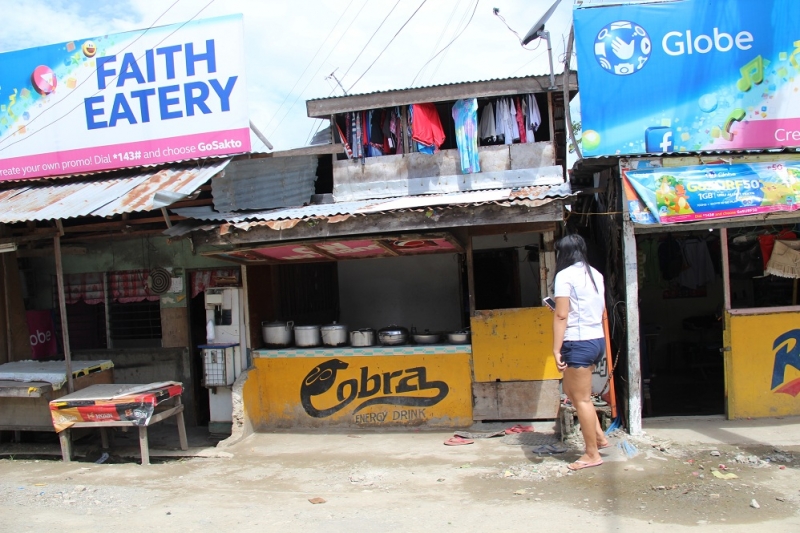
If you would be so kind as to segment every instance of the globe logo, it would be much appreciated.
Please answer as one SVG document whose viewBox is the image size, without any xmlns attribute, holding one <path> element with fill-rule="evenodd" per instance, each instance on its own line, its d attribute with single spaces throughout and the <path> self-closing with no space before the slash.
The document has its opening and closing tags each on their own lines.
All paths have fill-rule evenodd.
<svg viewBox="0 0 800 533">
<path fill-rule="evenodd" d="M 650 57 L 652 47 L 650 38 L 647 32 L 639 25 L 629 21 L 617 21 L 607 25 L 600 30 L 594 42 L 594 53 L 598 62 L 603 69 L 612 74 L 622 76 L 630 75 L 642 69 Z"/>
</svg>

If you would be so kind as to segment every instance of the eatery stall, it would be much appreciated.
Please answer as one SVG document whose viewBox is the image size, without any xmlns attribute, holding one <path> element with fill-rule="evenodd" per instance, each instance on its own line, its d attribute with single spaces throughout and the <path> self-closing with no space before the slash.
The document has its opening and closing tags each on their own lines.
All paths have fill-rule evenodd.
<svg viewBox="0 0 800 533">
<path fill-rule="evenodd" d="M 552 273 L 552 238 L 568 188 L 545 188 L 535 207 L 519 204 L 458 205 L 441 208 L 429 206 L 406 213 L 379 212 L 353 227 L 379 229 L 386 224 L 399 228 L 407 223 L 411 231 L 371 233 L 287 242 L 263 242 L 272 229 L 253 220 L 241 223 L 251 228 L 238 238 L 252 238 L 262 242 L 210 253 L 243 264 L 248 304 L 252 366 L 238 385 L 245 417 L 254 428 L 426 426 L 431 427 L 465 427 L 477 420 L 557 418 L 559 402 L 558 373 L 552 360 L 551 313 L 540 304 Z M 476 227 L 437 228 L 432 232 L 416 225 L 444 211 L 458 213 L 457 222 L 482 221 L 481 211 L 517 223 Z M 331 223 L 329 216 L 315 215 L 313 224 L 334 232 L 347 229 L 347 222 Z M 415 199 L 424 205 L 431 199 Z"/>
</svg>

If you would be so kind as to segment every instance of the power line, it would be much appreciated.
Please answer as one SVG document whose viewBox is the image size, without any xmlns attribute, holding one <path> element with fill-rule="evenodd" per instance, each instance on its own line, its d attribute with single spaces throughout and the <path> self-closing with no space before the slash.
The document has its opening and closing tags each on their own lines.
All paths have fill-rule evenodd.
<svg viewBox="0 0 800 533">
<path fill-rule="evenodd" d="M 370 43 L 380 29 L 395 9 L 399 4 L 401 0 L 398 0 L 370 37 L 369 39 L 362 49 L 358 54 L 347 70 L 341 78 L 344 79 L 360 57 L 367 48 Z"/>
<path fill-rule="evenodd" d="M 435 52 L 444 36 L 457 10 L 460 0 L 456 0 L 451 11 L 446 23 L 443 26 L 439 36 L 436 42 L 432 48 L 431 53 Z M 420 72 L 426 68 L 426 66 L 423 66 Z"/>
<path fill-rule="evenodd" d="M 276 126 L 271 131 L 269 135 L 272 135 L 280 126 L 287 117 L 298 101 L 308 88 L 313 80 L 315 80 L 322 67 L 341 42 L 343 38 L 347 33 L 352 25 L 363 11 L 368 0 L 365 1 L 361 8 L 357 11 L 356 15 L 331 49 L 330 51 L 303 89 L 297 96 L 287 111 Z"/>
<path fill-rule="evenodd" d="M 433 60 L 433 59 L 446 50 L 460 37 L 470 24 L 473 18 L 480 0 L 476 0 L 472 13 L 467 23 L 461 31 L 443 48 L 423 65 L 422 69 Z M 412 86 L 423 69 L 420 70 L 411 82 L 410 86 Z"/>
<path fill-rule="evenodd" d="M 395 34 L 375 59 L 356 81 L 351 86 L 347 91 L 352 91 L 353 87 L 362 79 L 388 48 L 399 34 L 414 17 L 428 0 L 423 0 L 417 8 Z"/>
<path fill-rule="evenodd" d="M 334 24 L 328 34 L 322 42 L 312 58 L 308 63 L 303 71 L 300 75 L 281 103 L 264 129 L 266 130 L 272 123 L 300 81 L 314 61 L 324 45 L 333 33 L 336 27 L 349 9 L 355 0 L 351 0 L 350 2 Z"/>
<path fill-rule="evenodd" d="M 159 20 L 177 4 L 181 0 L 176 0 L 165 10 L 139 35 L 132 41 L 120 50 L 118 53 L 122 53 L 133 45 L 151 29 L 152 29 Z M 27 126 L 29 126 L 62 103 L 66 101 L 65 98 L 54 103 L 53 105 L 46 108 L 38 115 L 34 117 L 28 122 Z M 77 89 L 90 80 L 93 76 L 89 75 L 83 81 L 76 85 L 71 94 L 76 94 L 75 89 Z M 72 109 L 65 115 L 45 126 L 40 131 L 42 131 L 65 116 L 69 114 L 82 104 L 80 104 Z M 1 151 L 25 139 L 21 139 L 3 148 L 0 148 Z M 0 141 L 0 144 L 3 144 L 11 138 L 11 135 Z M 33 131 L 27 138 L 33 136 L 37 131 Z"/>
<path fill-rule="evenodd" d="M 429 78 L 429 83 L 432 83 L 439 69 L 445 61 L 450 49 L 446 49 L 439 59 L 433 72 Z M 458 33 L 458 28 L 462 26 L 468 15 L 469 11 L 468 7 L 467 7 L 453 33 L 454 34 Z"/>
</svg>

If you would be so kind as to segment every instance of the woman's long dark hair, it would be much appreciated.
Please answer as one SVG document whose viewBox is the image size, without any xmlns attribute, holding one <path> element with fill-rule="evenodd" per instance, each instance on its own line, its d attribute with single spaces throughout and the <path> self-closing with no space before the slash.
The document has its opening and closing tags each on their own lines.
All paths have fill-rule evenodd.
<svg viewBox="0 0 800 533">
<path fill-rule="evenodd" d="M 571 234 L 562 238 L 555 243 L 556 257 L 556 274 L 561 271 L 577 263 L 583 263 L 587 273 L 594 287 L 596 292 L 598 292 L 597 287 L 592 275 L 587 255 L 587 247 L 583 238 L 577 234 Z"/>
</svg>

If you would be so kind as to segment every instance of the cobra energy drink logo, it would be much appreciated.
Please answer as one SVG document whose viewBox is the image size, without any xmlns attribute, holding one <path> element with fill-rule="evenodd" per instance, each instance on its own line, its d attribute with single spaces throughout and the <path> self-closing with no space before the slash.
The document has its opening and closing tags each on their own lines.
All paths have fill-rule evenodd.
<svg viewBox="0 0 800 533">
<path fill-rule="evenodd" d="M 772 392 L 788 394 L 795 397 L 800 393 L 800 378 L 799 378 L 784 384 L 786 367 L 790 366 L 800 371 L 800 329 L 793 329 L 777 337 L 774 342 L 773 347 L 775 351 L 775 359 L 771 386 Z"/>
<path fill-rule="evenodd" d="M 435 405 L 447 396 L 449 388 L 444 381 L 428 381 L 426 368 L 422 366 L 387 372 L 371 373 L 368 366 L 361 367 L 358 377 L 341 378 L 340 372 L 349 368 L 349 364 L 338 359 L 330 359 L 313 368 L 303 380 L 300 391 L 301 404 L 308 415 L 315 418 L 326 418 L 357 402 L 353 415 L 370 406 L 379 405 L 405 406 L 421 408 Z M 333 403 L 334 394 L 335 390 L 335 403 L 329 407 L 320 406 Z"/>
<path fill-rule="evenodd" d="M 595 39 L 594 46 L 594 55 L 601 67 L 606 71 L 612 74 L 622 76 L 630 75 L 642 69 L 650 57 L 652 49 L 651 40 L 646 30 L 637 24 L 629 21 L 617 21 L 609 24 L 602 28 Z"/>
</svg>

